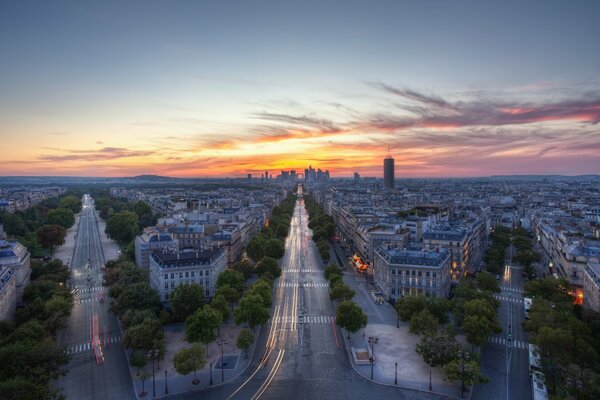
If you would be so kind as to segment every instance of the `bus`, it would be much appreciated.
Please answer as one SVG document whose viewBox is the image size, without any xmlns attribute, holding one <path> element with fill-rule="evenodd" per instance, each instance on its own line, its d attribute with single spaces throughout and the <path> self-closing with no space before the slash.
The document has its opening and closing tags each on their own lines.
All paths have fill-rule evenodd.
<svg viewBox="0 0 600 400">
<path fill-rule="evenodd" d="M 530 298 L 524 297 L 523 302 L 524 300 L 524 315 L 526 319 L 529 319 L 529 314 L 532 304 L 533 300 Z"/>
<path fill-rule="evenodd" d="M 535 371 L 531 376 L 532 400 L 548 400 L 548 396 L 547 389 L 545 383 L 545 378 L 543 373 L 539 371 Z"/>
<path fill-rule="evenodd" d="M 539 350 L 536 345 L 531 344 L 530 343 L 528 347 L 529 353 L 529 371 L 532 375 L 535 371 L 541 372 L 541 357 L 539 351 Z"/>
</svg>

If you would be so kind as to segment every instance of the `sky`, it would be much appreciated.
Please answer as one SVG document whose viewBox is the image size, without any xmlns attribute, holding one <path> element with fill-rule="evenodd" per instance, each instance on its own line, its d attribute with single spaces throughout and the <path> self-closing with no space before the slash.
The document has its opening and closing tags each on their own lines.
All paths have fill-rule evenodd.
<svg viewBox="0 0 600 400">
<path fill-rule="evenodd" d="M 396 177 L 457 177 L 514 174 L 600 174 L 600 1 L 347 1 L 94 1 L 0 1 L 0 175 L 128 176 L 154 174 L 176 177 L 231 177 L 313 167 L 330 170 L 332 176 L 383 176 L 383 159 L 388 152 L 395 158 Z"/>
</svg>

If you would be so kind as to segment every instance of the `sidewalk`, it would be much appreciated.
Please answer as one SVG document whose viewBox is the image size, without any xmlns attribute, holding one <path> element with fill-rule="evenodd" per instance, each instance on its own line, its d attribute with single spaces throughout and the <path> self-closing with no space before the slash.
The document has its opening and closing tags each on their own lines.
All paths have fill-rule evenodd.
<svg viewBox="0 0 600 400">
<path fill-rule="evenodd" d="M 65 239 L 65 243 L 54 251 L 53 257 L 56 259 L 60 259 L 65 265 L 70 264 L 73 256 L 76 242 L 76 235 L 79 223 L 79 213 L 75 217 L 75 222 L 72 227 L 68 228 Z"/>
<path fill-rule="evenodd" d="M 388 303 L 376 304 L 371 297 L 371 290 L 375 289 L 367 282 L 366 275 L 359 274 L 352 268 L 345 265 L 343 277 L 344 283 L 356 292 L 354 300 L 368 317 L 368 325 L 362 330 L 350 335 L 350 340 L 346 332 L 344 336 L 353 368 L 366 379 L 371 380 L 371 364 L 369 360 L 370 352 L 368 341 L 369 336 L 377 337 L 378 341 L 374 347 L 373 382 L 385 385 L 396 386 L 396 362 L 397 364 L 397 386 L 414 390 L 437 394 L 453 398 L 460 398 L 460 384 L 453 384 L 444 381 L 442 372 L 437 368 L 432 369 L 426 364 L 415 350 L 419 337 L 409 333 L 409 323 L 400 321 L 397 328 L 397 315 L 392 305 Z M 343 253 L 334 245 L 334 251 L 338 251 L 341 259 L 344 260 Z M 432 391 L 429 391 L 429 377 L 431 369 Z"/>
<path fill-rule="evenodd" d="M 155 365 L 155 385 L 157 398 L 187 392 L 199 391 L 211 386 L 211 374 L 212 376 L 212 385 L 218 385 L 238 377 L 249 365 L 254 351 L 255 343 L 248 350 L 248 357 L 244 357 L 244 352 L 237 348 L 237 336 L 241 328 L 233 323 L 224 324 L 220 329 L 221 336 L 224 340 L 223 352 L 225 368 L 220 369 L 221 353 L 221 347 L 218 343 L 218 340 L 209 344 L 205 367 L 195 373 L 199 381 L 197 385 L 192 384 L 194 377 L 193 373 L 183 376 L 176 372 L 172 361 L 175 353 L 181 349 L 192 346 L 185 340 L 184 327 L 182 323 L 165 326 L 165 341 L 168 345 L 165 357 L 159 363 L 159 367 Z M 142 387 L 142 382 L 136 375 L 136 368 L 129 367 L 137 398 L 152 398 L 153 393 L 152 376 L 146 380 L 145 385 L 146 396 L 141 397 Z M 153 365 L 149 360 L 147 367 L 151 374 Z M 260 332 L 259 328 L 254 334 L 256 339 Z M 205 350 L 206 346 L 202 345 Z"/>
<path fill-rule="evenodd" d="M 105 262 L 116 259 L 120 256 L 120 248 L 116 242 L 108 238 L 105 232 L 106 224 L 104 220 L 99 216 L 99 212 L 97 210 L 95 213 L 98 226 L 99 235 L 104 255 Z"/>
</svg>

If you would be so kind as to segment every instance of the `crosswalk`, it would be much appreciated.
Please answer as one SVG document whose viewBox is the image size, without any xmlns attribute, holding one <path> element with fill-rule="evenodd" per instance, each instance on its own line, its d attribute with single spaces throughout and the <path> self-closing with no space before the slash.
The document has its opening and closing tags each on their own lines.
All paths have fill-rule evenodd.
<svg viewBox="0 0 600 400">
<path fill-rule="evenodd" d="M 505 337 L 493 336 L 489 338 L 489 342 L 495 344 L 503 346 L 507 346 L 507 340 Z M 528 343 L 523 341 L 515 340 L 511 340 L 511 347 L 519 349 L 528 349 Z"/>
<path fill-rule="evenodd" d="M 296 282 L 278 282 L 276 286 L 279 287 L 329 287 L 329 284 L 325 282 L 321 283 L 322 282 L 307 282 L 300 284 L 302 283 Z"/>
<path fill-rule="evenodd" d="M 297 322 L 300 322 L 301 319 L 304 324 L 330 324 L 335 322 L 335 317 L 331 316 L 304 315 L 302 318 L 298 317 Z M 293 322 L 294 318 L 293 316 L 280 316 L 276 318 L 276 323 L 289 323 Z"/>
<path fill-rule="evenodd" d="M 88 297 L 74 300 L 73 303 L 74 304 L 79 304 L 95 302 L 99 302 L 101 298 L 99 297 L 95 297 L 95 296 L 93 297 Z"/>
<path fill-rule="evenodd" d="M 508 296 L 500 295 L 494 295 L 494 298 L 501 301 L 505 302 L 509 302 L 517 304 L 521 304 L 523 303 L 523 299 L 521 298 L 517 298 Z"/>
<path fill-rule="evenodd" d="M 512 287 L 506 286 L 500 286 L 501 290 L 506 291 L 514 292 L 519 293 L 523 293 L 523 289 L 519 288 Z"/>
<path fill-rule="evenodd" d="M 316 269 L 301 269 L 303 270 L 295 269 L 284 269 L 283 272 L 290 273 L 318 273 L 323 272 L 323 271 Z"/>
<path fill-rule="evenodd" d="M 85 343 L 69 347 L 66 352 L 68 353 L 66 354 L 73 354 L 80 353 L 86 351 L 92 350 L 92 346 L 91 342 L 86 342 L 88 343 Z M 112 336 L 107 339 L 103 340 L 102 339 L 102 344 L 105 346 L 109 344 L 118 343 L 122 342 L 122 338 L 119 334 L 118 336 Z"/>
<path fill-rule="evenodd" d="M 106 287 L 102 286 L 101 286 L 97 287 L 85 288 L 79 288 L 78 293 L 87 293 L 100 291 L 107 288 Z"/>
</svg>

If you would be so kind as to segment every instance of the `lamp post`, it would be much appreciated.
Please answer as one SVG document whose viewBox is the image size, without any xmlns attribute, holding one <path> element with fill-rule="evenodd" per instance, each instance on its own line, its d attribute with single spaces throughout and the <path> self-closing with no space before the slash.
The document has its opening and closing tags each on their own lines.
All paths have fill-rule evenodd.
<svg viewBox="0 0 600 400">
<path fill-rule="evenodd" d="M 373 369 L 375 357 L 374 356 L 374 348 L 375 344 L 377 344 L 379 339 L 375 336 L 369 336 L 368 341 L 369 344 L 371 348 L 371 354 L 370 358 L 371 366 L 371 380 L 373 380 Z"/>
<path fill-rule="evenodd" d="M 158 349 L 154 349 L 149 351 L 148 350 L 147 356 L 152 362 L 152 371 L 153 391 L 153 397 L 157 396 L 156 395 L 155 376 L 155 365 L 154 360 L 158 357 L 159 351 Z"/>
<path fill-rule="evenodd" d="M 210 372 L 210 381 L 209 385 L 212 385 L 213 383 L 212 369 L 212 365 L 214 364 L 210 363 L 210 368 L 209 366 Z"/>
<path fill-rule="evenodd" d="M 221 378 L 222 376 L 221 382 L 224 382 L 224 340 L 223 338 L 220 338 L 217 343 L 221 346 Z"/>
<path fill-rule="evenodd" d="M 461 398 L 464 398 L 465 384 L 464 380 L 465 374 L 465 361 L 469 361 L 470 357 L 470 356 L 469 352 L 458 351 L 458 357 L 461 361 Z"/>
<path fill-rule="evenodd" d="M 397 368 L 398 364 L 399 363 L 395 362 L 395 385 L 399 384 L 397 382 Z"/>
<path fill-rule="evenodd" d="M 165 394 L 168 394 L 168 382 L 167 371 L 165 368 Z"/>
</svg>

